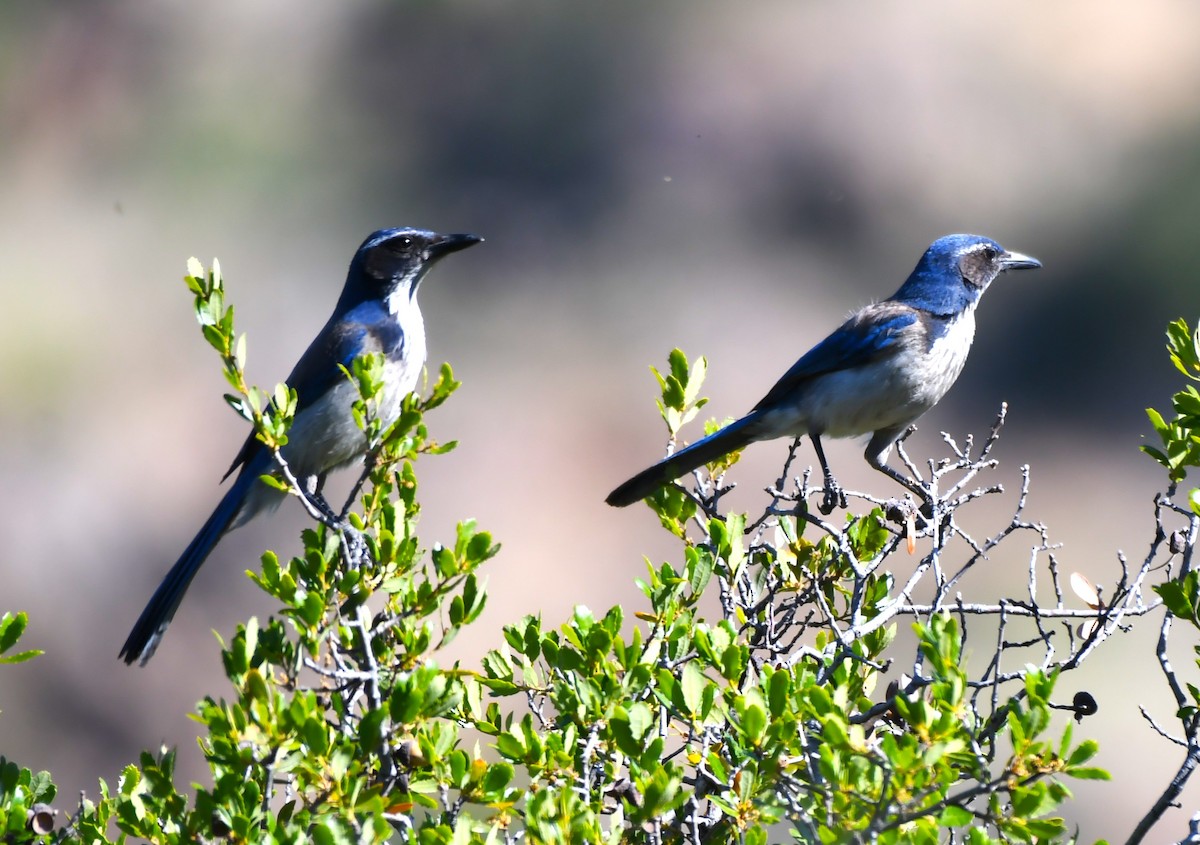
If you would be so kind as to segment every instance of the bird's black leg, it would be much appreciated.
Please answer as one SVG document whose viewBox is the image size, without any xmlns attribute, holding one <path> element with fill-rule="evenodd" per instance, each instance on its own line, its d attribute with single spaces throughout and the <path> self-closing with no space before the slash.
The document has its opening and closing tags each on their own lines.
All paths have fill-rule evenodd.
<svg viewBox="0 0 1200 845">
<path fill-rule="evenodd" d="M 324 497 L 322 492 L 326 478 L 325 474 L 307 476 L 299 481 L 306 496 L 313 505 L 333 524 L 339 523 L 340 519 Z"/>
<path fill-rule="evenodd" d="M 828 515 L 837 506 L 844 508 L 847 506 L 845 495 L 832 475 L 818 434 L 811 434 L 810 437 L 822 468 L 824 484 L 824 494 L 819 509 L 823 515 Z"/>
<path fill-rule="evenodd" d="M 366 544 L 360 532 L 353 528 L 348 521 L 336 514 L 323 495 L 323 489 L 326 478 L 325 474 L 305 477 L 300 483 L 309 501 L 326 517 L 330 526 L 336 528 L 340 533 L 346 561 L 351 568 L 358 568 L 367 552 Z"/>
<path fill-rule="evenodd" d="M 924 503 L 923 512 L 928 517 L 932 508 L 932 504 L 929 493 L 915 480 L 908 477 L 891 467 L 886 463 L 896 439 L 902 431 L 879 431 L 873 436 L 865 451 L 864 456 L 871 467 L 886 475 L 910 491 Z"/>
</svg>

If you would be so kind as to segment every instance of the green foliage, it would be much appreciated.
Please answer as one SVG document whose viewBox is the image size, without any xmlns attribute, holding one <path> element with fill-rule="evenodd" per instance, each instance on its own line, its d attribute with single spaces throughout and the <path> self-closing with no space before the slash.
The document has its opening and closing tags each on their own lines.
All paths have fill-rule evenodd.
<svg viewBox="0 0 1200 845">
<path fill-rule="evenodd" d="M 669 369 L 666 374 L 651 366 L 651 370 L 660 386 L 661 397 L 658 401 L 659 410 L 673 439 L 681 427 L 692 420 L 708 400 L 698 395 L 707 371 L 707 360 L 701 356 L 690 367 L 682 350 L 674 349 L 668 356 Z"/>
<path fill-rule="evenodd" d="M 33 773 L 0 755 L 0 842 L 13 844 L 48 841 L 47 835 L 53 828 L 53 813 L 49 806 L 57 794 L 48 772 Z M 0 619 L 0 653 L 10 650 L 18 642 L 24 631 L 27 620 L 26 613 L 6 613 Z M 30 650 L 8 657 L 0 657 L 0 663 L 18 663 L 36 656 L 41 652 Z"/>
<path fill-rule="evenodd" d="M 1147 411 L 1152 424 L 1163 442 L 1163 450 L 1145 446 L 1141 447 L 1167 468 L 1171 481 L 1178 482 L 1186 476 L 1186 467 L 1200 465 L 1200 395 L 1194 385 L 1187 385 L 1173 397 L 1175 419 L 1167 423 L 1153 408 Z M 1154 586 L 1154 590 L 1162 600 L 1169 614 L 1200 630 L 1200 573 L 1189 567 L 1188 554 L 1184 561 L 1184 568 L 1177 577 Z M 1194 332 L 1182 318 L 1169 324 L 1167 331 L 1167 349 L 1171 361 L 1182 374 L 1193 382 L 1200 382 L 1200 323 Z M 1200 720 L 1200 687 L 1193 683 L 1172 682 L 1178 707 L 1176 714 L 1188 736 L 1195 736 Z M 1192 489 L 1187 496 L 1192 515 L 1200 515 L 1200 490 Z M 1194 645 L 1195 664 L 1200 669 L 1200 645 Z"/>
<path fill-rule="evenodd" d="M 1162 598 L 1167 608 L 1174 616 L 1189 622 L 1200 629 L 1200 573 L 1192 570 L 1179 578 L 1154 587 L 1155 592 Z"/>
<path fill-rule="evenodd" d="M 483 683 L 498 695 L 525 694 L 533 713 L 478 724 L 514 768 L 526 770 L 537 795 L 569 789 L 591 800 L 575 807 L 574 827 L 588 840 L 603 840 L 606 807 L 611 825 L 623 817 L 631 840 L 640 829 L 667 840 L 693 841 L 700 830 L 713 841 L 767 841 L 770 826 L 786 821 L 803 842 L 938 842 L 940 829 L 972 828 L 972 842 L 1065 840 L 1067 828 L 1053 812 L 1070 794 L 1060 779 L 1105 777 L 1103 772 L 1083 765 L 1096 751 L 1094 742 L 1072 745 L 1069 724 L 1056 741 L 1050 738 L 1052 677 L 1030 667 L 1024 688 L 1003 703 L 999 719 L 980 719 L 961 662 L 962 633 L 954 619 L 942 612 L 915 626 L 928 679 L 881 702 L 873 699 L 896 627 L 862 624 L 863 634 L 840 638 L 837 631 L 874 619 L 894 598 L 892 580 L 880 574 L 856 579 L 856 565 L 888 555 L 896 543 L 879 509 L 847 520 L 842 546 L 828 536 L 809 542 L 796 518 L 779 518 L 777 544 L 749 546 L 746 515 L 699 516 L 695 498 L 672 486 L 647 500 L 666 528 L 684 540 L 684 566 L 654 565 L 639 584 L 650 607 L 634 615 L 646 625 L 629 628 L 619 607 L 599 617 L 583 606 L 560 628 L 547 628 L 534 616 L 504 628 L 505 643 L 485 657 Z M 729 585 L 744 578 L 782 592 L 804 594 L 827 609 L 833 624 L 816 631 L 812 646 L 785 653 L 762 635 L 772 606 L 740 604 Z M 658 373 L 661 409 L 673 437 L 699 387 L 697 370 L 676 350 L 670 355 L 671 376 Z M 702 618 L 700 599 L 711 584 L 720 586 L 722 618 L 713 624 Z M 703 528 L 699 539 L 688 537 L 692 521 Z"/>
<path fill-rule="evenodd" d="M 703 800 L 710 808 L 703 817 L 723 840 L 767 836 L 768 826 L 788 817 L 808 841 L 857 841 L 854 833 L 873 834 L 878 842 L 936 842 L 938 829 L 990 823 L 998 834 L 1024 841 L 1065 836 L 1063 820 L 1047 815 L 1070 795 L 1056 777 L 1105 778 L 1102 771 L 1082 766 L 1097 750 L 1091 741 L 1072 747 L 1069 725 L 1058 743 L 1042 739 L 1051 722 L 1048 703 L 1054 679 L 1032 670 L 1027 677 L 1027 703 L 1010 707 L 1006 724 L 1014 750 L 992 775 L 981 739 L 993 744 L 997 735 L 969 718 L 956 621 L 942 614 L 915 628 L 935 681 L 917 695 L 897 695 L 891 703 L 894 722 L 885 729 L 862 718 L 879 672 L 870 666 L 888 639 L 856 648 L 860 660 L 837 663 L 816 656 L 790 665 L 752 667 L 752 649 L 728 621 L 710 627 L 686 611 L 623 637 L 619 608 L 597 620 L 586 608 L 580 608 L 560 630 L 547 631 L 532 617 L 505 629 L 505 646 L 487 655 L 485 684 L 507 694 L 515 684 L 535 701 L 534 713 L 498 735 L 497 749 L 510 763 L 527 769 L 538 792 L 561 785 L 574 756 L 574 782 L 586 771 L 585 782 L 595 797 L 584 829 L 597 838 L 604 834 L 598 808 L 606 795 L 621 794 L 629 823 L 665 825 Z M 686 579 L 666 565 L 644 587 L 652 600 L 672 596 L 664 605 L 687 604 Z M 543 703 L 559 715 L 554 721 L 540 719 Z M 561 737 L 584 750 L 568 754 Z"/>
<path fill-rule="evenodd" d="M 1154 587 L 1155 592 L 1159 595 L 1171 615 L 1188 623 L 1194 628 L 1200 630 L 1200 573 L 1194 570 L 1186 572 L 1179 577 Z M 1200 721 L 1200 687 L 1195 682 L 1182 685 L 1187 690 L 1186 699 L 1179 684 L 1175 684 L 1178 708 L 1176 714 L 1177 718 L 1183 723 L 1186 731 L 1195 732 Z M 1200 670 L 1200 645 L 1193 645 L 1194 663 Z"/>
<path fill-rule="evenodd" d="M 494 827 L 489 816 L 463 813 L 463 807 L 502 807 L 516 802 L 513 766 L 465 749 L 459 725 L 488 713 L 473 673 L 438 664 L 437 653 L 465 626 L 477 621 L 487 602 L 477 570 L 500 548 L 470 520 L 460 523 L 451 542 L 424 547 L 418 537 L 417 459 L 453 448 L 430 439 L 423 415 L 445 401 L 458 386 L 448 365 L 420 394 L 406 397 L 397 422 L 384 427 L 376 415 L 382 384 L 380 358 L 367 356 L 345 371 L 361 395 L 354 412 L 370 446 L 364 472 L 345 517 L 335 520 L 325 513 L 303 536 L 304 552 L 287 562 L 268 551 L 251 578 L 281 606 L 275 617 L 241 625 L 222 652 L 230 693 L 203 699 L 196 715 L 213 782 L 187 795 L 174 782 L 174 754 L 145 755 L 123 772 L 114 791 L 102 782 L 99 801 L 83 803 L 63 833 L 68 841 L 203 842 L 221 840 L 292 843 L 382 842 L 399 832 L 426 843 L 459 841 Z M 233 309 L 225 305 L 219 267 L 206 271 L 193 262 L 186 278 L 204 336 L 220 355 L 233 394 L 227 399 L 278 457 L 295 409 L 295 392 L 280 384 L 264 409 L 265 393 L 247 384 L 244 372 L 246 342 L 234 332 Z M 25 626 L 23 614 L 0 622 L 0 645 L 7 651 Z M 14 815 L 46 793 L 27 790 L 6 805 Z M 303 500 L 304 494 L 285 472 L 275 482 Z"/>
<path fill-rule="evenodd" d="M 28 622 L 27 615 L 23 612 L 16 613 L 6 612 L 0 618 L 0 664 L 7 663 L 18 663 L 26 661 L 41 654 L 41 650 L 28 650 L 14 654 L 5 654 L 12 649 L 23 634 Z"/>
<path fill-rule="evenodd" d="M 45 835 L 51 826 L 49 804 L 54 800 L 56 790 L 47 772 L 34 773 L 0 756 L 0 834 L 4 843 L 19 843 L 47 841 Z"/>
<path fill-rule="evenodd" d="M 226 402 L 253 426 L 257 436 L 276 453 L 287 441 L 287 431 L 295 412 L 296 394 L 280 383 L 270 396 L 270 405 L 264 410 L 268 395 L 259 388 L 248 385 L 244 375 L 247 352 L 247 338 L 234 332 L 234 308 L 225 304 L 224 284 L 219 263 L 216 259 L 207 271 L 194 257 L 188 260 L 188 273 L 183 280 L 194 296 L 194 312 L 205 338 L 221 357 L 224 376 L 236 393 L 225 395 Z"/>
<path fill-rule="evenodd" d="M 1183 390 L 1176 393 L 1171 401 L 1176 417 L 1168 421 L 1155 409 L 1147 409 L 1146 413 L 1162 444 L 1161 448 L 1143 445 L 1142 449 L 1166 468 L 1173 481 L 1183 480 L 1188 467 L 1200 466 L 1200 394 L 1194 385 L 1186 385 Z M 1171 361 L 1182 374 L 1194 382 L 1200 382 L 1200 325 L 1194 333 L 1182 318 L 1169 324 L 1167 330 L 1167 348 Z M 1200 514 L 1200 504 L 1193 496 L 1192 505 Z"/>
</svg>

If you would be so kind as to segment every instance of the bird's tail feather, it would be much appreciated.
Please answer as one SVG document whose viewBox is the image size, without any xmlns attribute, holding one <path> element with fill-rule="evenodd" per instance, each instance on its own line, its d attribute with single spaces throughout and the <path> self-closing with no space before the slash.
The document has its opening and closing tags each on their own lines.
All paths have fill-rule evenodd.
<svg viewBox="0 0 1200 845">
<path fill-rule="evenodd" d="M 679 451 L 634 476 L 611 492 L 605 502 L 613 507 L 625 507 L 645 498 L 669 482 L 705 464 L 741 448 L 758 439 L 757 434 L 759 414 L 753 413 Z"/>
<path fill-rule="evenodd" d="M 120 652 L 120 657 L 129 665 L 137 661 L 143 666 L 151 658 L 193 579 L 201 566 L 236 517 L 245 499 L 247 482 L 254 483 L 258 477 L 244 472 L 226 493 L 209 518 L 159 585 L 135 624 Z"/>
</svg>

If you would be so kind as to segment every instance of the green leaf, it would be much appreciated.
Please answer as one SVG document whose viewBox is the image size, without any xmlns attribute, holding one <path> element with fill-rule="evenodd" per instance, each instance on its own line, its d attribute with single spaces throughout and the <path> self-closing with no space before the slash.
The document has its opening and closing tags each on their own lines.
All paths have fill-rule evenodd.
<svg viewBox="0 0 1200 845">
<path fill-rule="evenodd" d="M 668 361 L 671 372 L 671 376 L 681 385 L 687 383 L 689 375 L 689 369 L 686 355 L 679 348 L 675 348 L 668 354 Z"/>
<path fill-rule="evenodd" d="M 1171 361 L 1182 374 L 1189 378 L 1197 378 L 1196 372 L 1200 367 L 1200 326 L 1194 337 L 1185 320 L 1181 318 L 1170 323 L 1167 328 L 1167 347 Z"/>
<path fill-rule="evenodd" d="M 849 743 L 849 738 L 847 727 L 840 714 L 831 713 L 829 717 L 822 722 L 822 737 L 830 747 L 837 749 L 845 748 Z"/>
<path fill-rule="evenodd" d="M 765 709 L 757 703 L 750 703 L 741 712 L 741 726 L 746 736 L 756 745 L 760 743 L 765 732 L 767 724 L 767 715 Z"/>
<path fill-rule="evenodd" d="M 0 619 L 0 653 L 8 650 L 13 647 L 20 638 L 27 626 L 28 618 L 26 612 L 18 612 L 14 614 L 7 611 Z"/>
<path fill-rule="evenodd" d="M 649 706 L 642 702 L 634 702 L 628 708 L 628 722 L 631 734 L 636 739 L 642 739 L 655 722 L 654 714 Z"/>
<path fill-rule="evenodd" d="M 1153 428 L 1161 434 L 1165 434 L 1168 428 L 1167 424 L 1160 413 L 1152 408 L 1147 408 L 1145 411 Z"/>
<path fill-rule="evenodd" d="M 955 805 L 947 805 L 943 810 L 939 817 L 939 825 L 946 828 L 963 827 L 972 823 L 974 819 L 974 815 L 968 810 L 962 807 Z"/>
<path fill-rule="evenodd" d="M 1166 468 L 1170 468 L 1170 462 L 1167 456 L 1157 448 L 1146 445 L 1141 445 L 1140 450 L 1149 455 Z"/>
<path fill-rule="evenodd" d="M 982 828 L 976 827 L 967 832 L 965 841 L 967 845 L 989 845 L 993 842 Z"/>
<path fill-rule="evenodd" d="M 1153 586 L 1154 591 L 1160 596 L 1170 612 L 1177 617 L 1190 621 L 1194 624 L 1200 624 L 1200 572 L 1193 570 L 1182 577 Z"/>
<path fill-rule="evenodd" d="M 247 342 L 245 333 L 242 333 L 238 338 L 235 344 L 234 351 L 234 357 L 237 368 L 242 371 L 245 368 L 246 358 L 246 350 Z"/>
<path fill-rule="evenodd" d="M 689 661 L 684 667 L 680 681 L 680 686 L 684 704 L 689 715 L 696 717 L 701 717 L 704 697 L 704 690 L 709 683 L 698 664 L 694 661 Z"/>
<path fill-rule="evenodd" d="M 38 649 L 33 649 L 20 652 L 10 655 L 6 655 L 0 658 L 0 663 L 5 664 L 16 664 L 21 663 L 42 655 L 45 651 Z"/>
<path fill-rule="evenodd" d="M 662 391 L 662 401 L 667 408 L 677 411 L 682 410 L 684 406 L 684 390 L 680 382 L 674 376 L 668 376 L 665 380 Z"/>
<path fill-rule="evenodd" d="M 512 760 L 519 761 L 523 760 L 526 755 L 526 749 L 524 744 L 520 738 L 511 732 L 506 732 L 499 735 L 496 740 L 496 749 L 503 756 Z"/>
<path fill-rule="evenodd" d="M 777 669 L 771 674 L 767 683 L 768 703 L 772 717 L 776 719 L 782 717 L 789 703 L 789 697 L 791 686 L 791 675 L 784 669 Z"/>
<path fill-rule="evenodd" d="M 618 748 L 630 758 L 641 759 L 653 742 L 648 744 L 647 740 L 655 721 L 653 713 L 649 706 L 641 702 L 633 702 L 627 710 L 618 706 L 609 723 Z"/>
<path fill-rule="evenodd" d="M 520 687 L 513 682 L 494 678 L 480 678 L 479 683 L 483 686 L 499 696 L 506 696 L 511 695 L 519 691 Z"/>
<path fill-rule="evenodd" d="M 499 761 L 490 765 L 481 782 L 483 789 L 490 792 L 497 792 L 505 788 L 512 780 L 515 774 L 513 766 L 505 761 Z"/>
<path fill-rule="evenodd" d="M 359 724 L 359 748 L 364 757 L 375 753 L 382 738 L 384 722 L 387 716 L 387 711 L 381 707 L 377 709 L 368 710 L 363 716 Z"/>
<path fill-rule="evenodd" d="M 1098 742 L 1091 739 L 1084 741 L 1071 753 L 1066 762 L 1071 766 L 1076 766 L 1092 758 L 1098 751 Z"/>
<path fill-rule="evenodd" d="M 685 404 L 700 407 L 706 404 L 706 400 L 698 397 L 698 393 L 701 388 L 706 377 L 707 369 L 707 359 L 701 355 L 693 363 L 687 380 L 684 399 Z"/>
<path fill-rule="evenodd" d="M 712 553 L 707 547 L 692 547 L 687 550 L 687 567 L 689 582 L 693 594 L 699 595 L 703 593 L 713 574 L 714 564 Z"/>
</svg>

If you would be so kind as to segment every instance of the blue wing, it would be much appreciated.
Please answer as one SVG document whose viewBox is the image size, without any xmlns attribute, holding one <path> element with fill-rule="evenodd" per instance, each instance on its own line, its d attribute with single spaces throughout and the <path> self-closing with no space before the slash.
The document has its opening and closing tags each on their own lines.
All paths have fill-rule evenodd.
<svg viewBox="0 0 1200 845">
<path fill-rule="evenodd" d="M 336 317 L 327 323 L 303 354 L 286 380 L 286 384 L 297 393 L 297 416 L 346 378 L 339 365 L 349 368 L 355 357 L 371 352 L 398 355 L 402 353 L 404 342 L 403 332 L 398 323 L 377 299 L 362 303 L 340 318 Z M 263 445 L 251 431 L 222 481 L 241 466 L 251 464 Z"/>
<path fill-rule="evenodd" d="M 331 319 L 313 341 L 294 367 L 286 382 L 297 394 L 297 415 L 329 390 L 346 379 L 341 367 L 349 368 L 354 358 L 367 353 L 382 353 L 392 356 L 401 356 L 404 343 L 403 333 L 397 320 L 389 314 L 379 300 L 370 300 L 360 304 L 339 318 Z"/>
<path fill-rule="evenodd" d="M 880 303 L 861 310 L 826 338 L 803 355 L 784 375 L 755 407 L 755 411 L 767 409 L 787 401 L 804 390 L 808 382 L 821 375 L 865 365 L 897 351 L 901 336 L 921 319 L 912 308 L 894 303 Z"/>
</svg>

